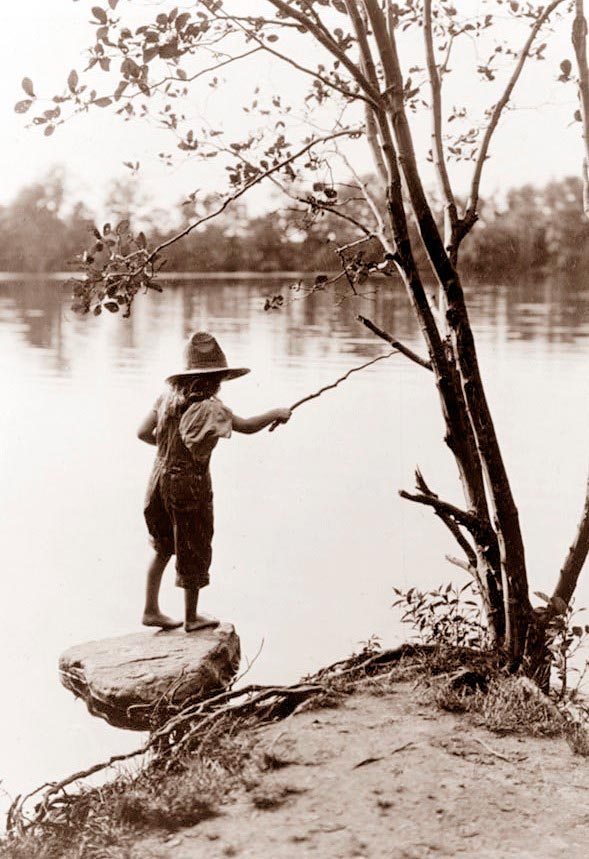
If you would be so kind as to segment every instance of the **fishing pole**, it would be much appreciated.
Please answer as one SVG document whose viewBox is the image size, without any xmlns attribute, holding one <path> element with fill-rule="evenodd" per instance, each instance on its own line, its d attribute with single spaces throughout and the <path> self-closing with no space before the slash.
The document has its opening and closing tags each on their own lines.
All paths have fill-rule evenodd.
<svg viewBox="0 0 589 859">
<path fill-rule="evenodd" d="M 400 351 L 395 349 L 384 355 L 379 356 L 359 366 L 352 368 L 334 382 L 326 385 L 317 390 L 317 391 L 302 398 L 293 404 L 290 408 L 291 412 L 303 404 L 318 397 L 326 391 L 333 389 L 347 379 L 354 373 L 362 370 L 374 364 L 379 361 L 390 357 Z M 281 421 L 274 421 L 269 428 L 270 432 L 274 431 L 276 427 L 280 425 Z"/>
</svg>

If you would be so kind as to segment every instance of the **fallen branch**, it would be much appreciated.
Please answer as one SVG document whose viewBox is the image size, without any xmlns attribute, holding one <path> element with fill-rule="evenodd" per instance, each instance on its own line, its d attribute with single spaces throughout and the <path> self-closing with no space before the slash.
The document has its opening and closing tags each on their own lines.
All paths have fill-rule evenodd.
<svg viewBox="0 0 589 859">
<path fill-rule="evenodd" d="M 513 764 L 520 761 L 522 759 L 517 757 L 515 761 L 507 756 L 497 751 L 490 746 L 482 740 L 476 737 L 473 737 L 473 740 L 481 745 L 487 752 L 504 761 L 508 763 Z"/>
</svg>

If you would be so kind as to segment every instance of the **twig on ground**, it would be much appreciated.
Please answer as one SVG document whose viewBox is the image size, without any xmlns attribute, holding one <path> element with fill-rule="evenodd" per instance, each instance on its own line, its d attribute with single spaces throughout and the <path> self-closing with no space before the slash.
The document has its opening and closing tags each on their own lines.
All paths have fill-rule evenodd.
<svg viewBox="0 0 589 859">
<path fill-rule="evenodd" d="M 397 747 L 390 752 L 390 755 L 393 755 L 416 745 L 413 741 L 410 741 L 398 747 Z"/>
<path fill-rule="evenodd" d="M 520 758 L 514 761 L 513 759 L 497 751 L 490 746 L 482 740 L 476 737 L 473 737 L 473 740 L 478 743 L 487 751 L 491 754 L 500 759 L 508 763 L 513 764 L 520 760 Z"/>
<path fill-rule="evenodd" d="M 358 763 L 353 766 L 353 770 L 364 766 L 370 764 L 383 760 L 382 755 L 377 757 L 369 757 L 362 760 Z"/>
</svg>

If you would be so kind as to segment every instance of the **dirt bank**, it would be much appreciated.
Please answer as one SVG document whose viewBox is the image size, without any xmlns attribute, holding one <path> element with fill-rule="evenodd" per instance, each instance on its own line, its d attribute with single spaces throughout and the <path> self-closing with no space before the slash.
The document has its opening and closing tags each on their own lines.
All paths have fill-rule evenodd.
<svg viewBox="0 0 589 859">
<path fill-rule="evenodd" d="M 566 853 L 567 859 L 585 859 L 589 849 L 589 759 L 575 756 L 563 740 L 496 735 L 474 725 L 469 716 L 439 711 L 420 700 L 420 695 L 409 683 L 397 683 L 380 696 L 358 691 L 335 708 L 305 711 L 256 732 L 256 748 L 269 767 L 223 803 L 220 816 L 170 835 L 154 835 L 136 842 L 129 855 L 135 859 L 220 859 L 231 856 L 243 859 L 334 859 L 339 856 L 348 859 L 418 859 L 422 857 L 494 859 L 552 859 Z"/>
</svg>

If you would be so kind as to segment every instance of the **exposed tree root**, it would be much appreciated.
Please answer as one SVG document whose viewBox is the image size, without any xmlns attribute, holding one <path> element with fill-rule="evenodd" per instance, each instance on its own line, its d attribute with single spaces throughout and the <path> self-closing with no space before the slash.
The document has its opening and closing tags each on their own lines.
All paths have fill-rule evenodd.
<svg viewBox="0 0 589 859">
<path fill-rule="evenodd" d="M 86 779 L 117 764 L 143 756 L 147 758 L 146 766 L 153 768 L 174 766 L 184 753 L 199 751 L 220 728 L 230 728 L 238 723 L 240 728 L 284 719 L 303 706 L 320 705 L 351 688 L 361 679 L 389 672 L 391 666 L 403 658 L 429 654 L 436 648 L 432 645 L 417 645 L 406 644 L 394 649 L 379 651 L 368 649 L 343 661 L 339 661 L 294 685 L 286 686 L 269 686 L 251 684 L 239 689 L 230 689 L 203 700 L 187 704 L 152 733 L 144 746 L 125 754 L 117 755 L 71 775 L 57 782 L 46 784 L 26 795 L 17 797 L 10 808 L 7 819 L 7 830 L 10 835 L 20 836 L 29 829 L 49 820 L 62 811 L 64 805 L 76 798 L 65 790 L 75 784 L 79 790 Z M 27 812 L 27 805 L 40 794 L 32 813 Z"/>
</svg>

